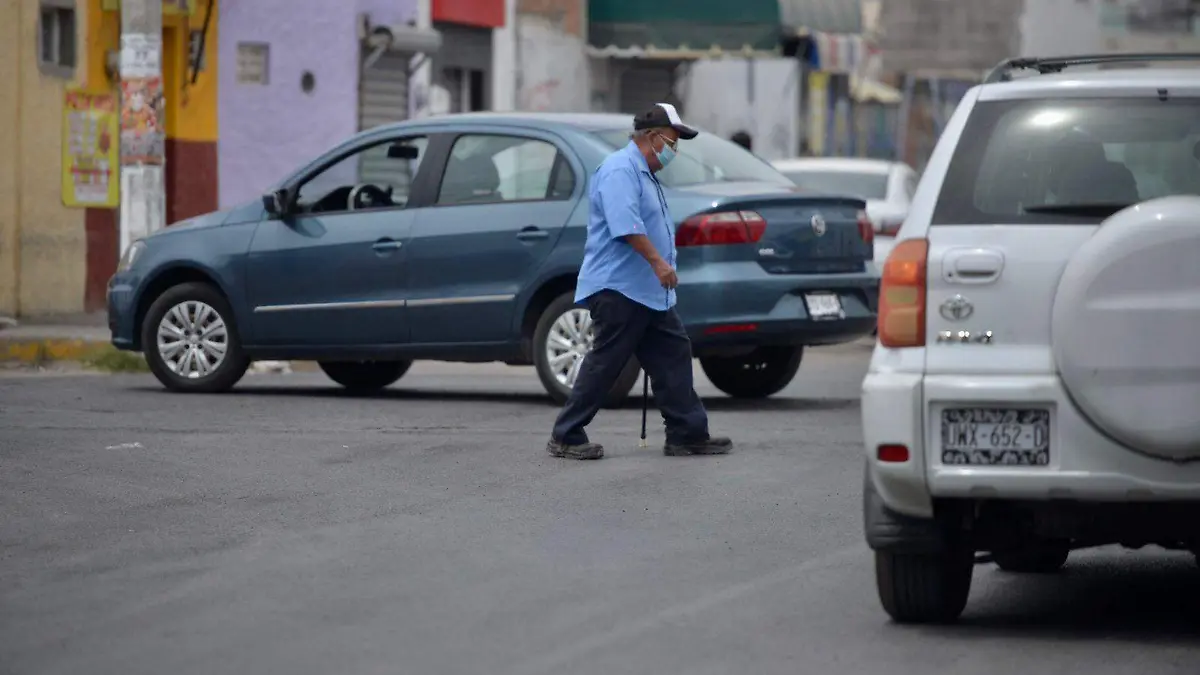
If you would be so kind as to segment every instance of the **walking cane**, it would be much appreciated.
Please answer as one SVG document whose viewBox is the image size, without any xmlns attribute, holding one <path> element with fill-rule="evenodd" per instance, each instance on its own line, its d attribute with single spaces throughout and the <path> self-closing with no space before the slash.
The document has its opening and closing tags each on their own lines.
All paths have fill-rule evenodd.
<svg viewBox="0 0 1200 675">
<path fill-rule="evenodd" d="M 643 385 L 642 408 L 641 433 L 639 445 L 640 448 L 645 448 L 649 446 L 646 439 L 647 411 L 648 407 L 648 375 L 643 370 Z"/>
</svg>

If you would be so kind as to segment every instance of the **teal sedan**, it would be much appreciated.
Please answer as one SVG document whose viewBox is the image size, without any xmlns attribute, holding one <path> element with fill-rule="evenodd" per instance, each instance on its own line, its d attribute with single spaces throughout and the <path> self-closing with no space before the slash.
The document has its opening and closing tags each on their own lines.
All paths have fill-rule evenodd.
<svg viewBox="0 0 1200 675">
<path fill-rule="evenodd" d="M 172 225 L 129 246 L 108 286 L 108 318 L 116 347 L 143 353 L 157 379 L 172 392 L 216 392 L 233 388 L 254 360 L 313 360 L 335 382 L 357 391 L 378 390 L 397 382 L 417 359 L 532 365 L 553 400 L 565 401 L 591 340 L 590 315 L 572 299 L 585 241 L 588 179 L 605 156 L 628 142 L 630 116 L 603 114 L 472 113 L 414 120 L 370 129 L 351 137 L 275 184 L 258 200 Z M 873 231 L 862 198 L 805 193 L 768 164 L 731 142 L 703 133 L 680 147 L 678 159 L 659 175 L 677 223 L 678 306 L 705 374 L 716 387 L 734 397 L 761 398 L 778 393 L 795 377 L 806 346 L 850 342 L 873 332 L 879 280 L 872 258 Z M 610 395 L 610 404 L 620 404 L 634 386 L 640 367 L 633 361 Z"/>
</svg>

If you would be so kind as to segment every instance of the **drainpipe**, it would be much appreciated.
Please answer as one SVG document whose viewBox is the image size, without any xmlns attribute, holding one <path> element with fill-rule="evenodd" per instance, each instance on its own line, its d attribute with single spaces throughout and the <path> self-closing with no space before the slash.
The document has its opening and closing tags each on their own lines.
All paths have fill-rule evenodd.
<svg viewBox="0 0 1200 675">
<path fill-rule="evenodd" d="M 120 39 L 121 120 L 120 195 L 120 249 L 122 256 L 131 243 L 162 228 L 165 220 L 165 140 L 162 77 L 162 0 L 122 0 L 120 8 L 121 33 Z"/>
</svg>

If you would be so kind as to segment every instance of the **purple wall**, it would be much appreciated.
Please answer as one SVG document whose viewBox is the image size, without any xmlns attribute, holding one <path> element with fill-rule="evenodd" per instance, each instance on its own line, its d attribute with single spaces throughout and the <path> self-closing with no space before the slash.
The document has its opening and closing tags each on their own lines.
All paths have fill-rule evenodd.
<svg viewBox="0 0 1200 675">
<path fill-rule="evenodd" d="M 367 11 L 373 24 L 402 23 L 415 17 L 417 0 L 233 0 L 221 3 L 219 30 L 218 163 L 220 205 L 225 207 L 258 197 L 269 185 L 357 131 L 357 14 Z M 237 43 L 262 42 L 270 44 L 268 85 L 240 84 L 236 81 Z M 316 85 L 310 94 L 300 88 L 301 74 L 306 70 L 313 73 Z"/>
</svg>

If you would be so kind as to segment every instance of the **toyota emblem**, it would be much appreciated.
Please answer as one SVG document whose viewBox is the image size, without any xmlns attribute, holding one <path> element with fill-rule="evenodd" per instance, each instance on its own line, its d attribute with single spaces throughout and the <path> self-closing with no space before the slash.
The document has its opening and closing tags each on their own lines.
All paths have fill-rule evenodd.
<svg viewBox="0 0 1200 675">
<path fill-rule="evenodd" d="M 951 321 L 957 321 L 964 320 L 972 316 L 974 309 L 973 305 L 967 298 L 957 294 L 942 303 L 939 308 L 939 312 L 944 319 Z"/>
<path fill-rule="evenodd" d="M 827 229 L 825 219 L 819 213 L 812 215 L 811 222 L 811 226 L 815 235 L 819 237 L 824 235 Z"/>
</svg>

